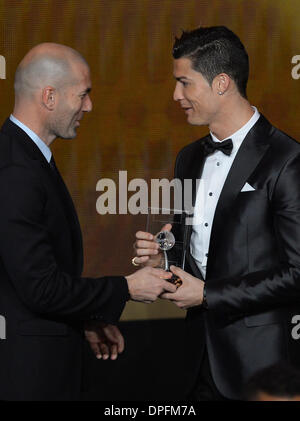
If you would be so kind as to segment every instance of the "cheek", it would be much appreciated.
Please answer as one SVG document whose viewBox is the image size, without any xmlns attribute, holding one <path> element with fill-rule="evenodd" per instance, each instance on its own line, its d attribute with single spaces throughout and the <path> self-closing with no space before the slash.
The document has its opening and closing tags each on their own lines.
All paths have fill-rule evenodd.
<svg viewBox="0 0 300 421">
<path fill-rule="evenodd" d="M 77 113 L 81 112 L 82 108 L 84 108 L 84 100 L 80 100 L 78 103 L 76 108 L 77 112 Z"/>
<path fill-rule="evenodd" d="M 195 96 L 190 100 L 193 105 L 194 108 L 197 109 L 201 109 L 205 108 L 206 104 L 206 101 L 202 101 L 204 100 L 202 99 L 198 96 Z"/>
<path fill-rule="evenodd" d="M 204 93 L 198 90 L 192 89 L 186 91 L 186 98 L 188 98 L 190 102 L 194 104 L 194 105 L 201 106 L 203 103 L 205 97 Z"/>
<path fill-rule="evenodd" d="M 208 111 L 212 110 L 212 105 L 213 107 L 211 96 L 206 93 L 202 93 L 197 95 L 193 98 L 193 103 L 195 107 L 195 108 Z"/>
</svg>

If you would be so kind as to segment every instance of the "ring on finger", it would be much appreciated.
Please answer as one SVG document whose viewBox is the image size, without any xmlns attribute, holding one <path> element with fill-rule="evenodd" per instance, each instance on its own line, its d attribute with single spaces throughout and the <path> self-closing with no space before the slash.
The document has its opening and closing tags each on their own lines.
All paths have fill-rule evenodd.
<svg viewBox="0 0 300 421">
<path fill-rule="evenodd" d="M 135 266 L 139 266 L 139 264 L 134 260 L 138 257 L 136 256 L 132 258 L 131 263 Z"/>
</svg>

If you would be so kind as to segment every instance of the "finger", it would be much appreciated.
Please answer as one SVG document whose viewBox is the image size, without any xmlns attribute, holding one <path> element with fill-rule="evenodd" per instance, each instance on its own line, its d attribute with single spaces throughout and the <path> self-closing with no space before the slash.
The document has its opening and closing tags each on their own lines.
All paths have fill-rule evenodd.
<svg viewBox="0 0 300 421">
<path fill-rule="evenodd" d="M 161 288 L 161 292 L 166 289 L 167 291 L 168 286 L 166 286 L 165 282 L 170 284 L 171 286 L 172 284 L 166 280 L 170 279 L 170 277 L 167 273 L 167 275 L 160 276 L 159 279 L 155 276 L 151 277 L 150 282 L 154 284 L 152 285 L 156 285 L 160 287 Z M 171 290 L 168 292 L 173 292 L 173 289 Z"/>
<path fill-rule="evenodd" d="M 90 346 L 95 355 L 97 359 L 101 359 L 102 358 L 102 354 L 99 347 L 98 343 L 90 343 Z"/>
<path fill-rule="evenodd" d="M 172 266 L 171 264 L 170 269 L 174 274 L 179 276 L 179 277 L 183 279 L 185 277 L 186 273 L 185 271 L 180 268 L 173 265 Z"/>
<path fill-rule="evenodd" d="M 105 360 L 107 360 L 109 357 L 109 350 L 107 345 L 103 343 L 101 344 L 100 345 L 100 349 L 102 354 L 102 358 Z"/>
<path fill-rule="evenodd" d="M 139 265 L 148 261 L 150 257 L 149 256 L 145 256 L 137 257 L 136 255 L 135 259 L 135 263 Z"/>
<path fill-rule="evenodd" d="M 169 223 L 165 224 L 162 228 L 161 231 L 171 231 L 172 227 L 173 226 Z"/>
<path fill-rule="evenodd" d="M 159 298 L 171 301 L 173 302 L 174 300 L 175 302 L 174 298 L 174 294 L 170 293 L 162 293 L 159 297 Z"/>
<path fill-rule="evenodd" d="M 117 339 L 118 337 L 117 343 L 118 353 L 122 353 L 124 351 L 125 345 L 125 341 L 123 336 L 119 330 L 120 329 L 116 329 L 118 330 L 118 332 Z"/>
<path fill-rule="evenodd" d="M 124 342 L 124 338 L 117 326 L 113 325 L 108 325 L 108 326 L 104 328 L 104 331 L 108 340 L 117 346 L 117 352 L 121 353 L 122 352 L 123 352 L 125 346 Z"/>
<path fill-rule="evenodd" d="M 91 343 L 92 342 L 98 342 L 98 336 L 96 332 L 94 331 L 85 329 L 85 336 L 87 340 Z"/>
<path fill-rule="evenodd" d="M 170 272 L 164 271 L 163 269 L 157 268 L 151 268 L 151 274 L 156 277 L 158 277 L 162 279 L 168 279 L 172 277 L 172 273 Z"/>
<path fill-rule="evenodd" d="M 165 281 L 163 285 L 164 290 L 169 292 L 171 293 L 175 293 L 177 291 L 177 287 L 173 283 L 166 281 Z"/>
<path fill-rule="evenodd" d="M 139 239 L 152 241 L 154 237 L 153 235 L 147 232 L 139 231 L 136 234 L 136 238 Z"/>
<path fill-rule="evenodd" d="M 118 356 L 118 353 L 117 344 L 112 344 L 110 347 L 110 359 L 112 360 L 116 360 Z"/>
<path fill-rule="evenodd" d="M 136 252 L 137 256 L 152 255 L 157 255 L 159 253 L 158 249 L 152 249 L 154 248 L 147 249 L 139 248 L 135 250 L 137 251 Z"/>
<path fill-rule="evenodd" d="M 136 248 L 149 248 L 158 249 L 159 247 L 158 243 L 154 241 L 150 241 L 140 240 L 135 243 L 136 244 Z"/>
</svg>

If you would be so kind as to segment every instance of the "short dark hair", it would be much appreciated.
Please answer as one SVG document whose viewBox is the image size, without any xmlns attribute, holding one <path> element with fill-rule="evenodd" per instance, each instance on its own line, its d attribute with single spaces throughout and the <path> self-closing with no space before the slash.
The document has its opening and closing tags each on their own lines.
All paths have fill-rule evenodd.
<svg viewBox="0 0 300 421">
<path fill-rule="evenodd" d="M 284 362 L 281 362 L 261 370 L 260 370 L 251 377 L 245 387 L 244 394 L 245 400 L 256 400 L 261 392 L 267 393 L 268 395 L 276 397 L 282 397 L 292 398 L 300 394 L 300 371 L 297 369 Z"/>
<path fill-rule="evenodd" d="M 239 92 L 243 97 L 247 98 L 246 90 L 249 73 L 249 62 L 248 55 L 244 46 L 237 35 L 224 26 L 214 26 L 210 27 L 200 27 L 191 31 L 183 31 L 180 38 L 175 37 L 175 42 L 173 46 L 173 56 L 175 60 L 183 57 L 191 59 L 193 69 L 201 73 L 211 85 L 214 78 L 221 73 L 226 73 L 235 83 Z"/>
</svg>

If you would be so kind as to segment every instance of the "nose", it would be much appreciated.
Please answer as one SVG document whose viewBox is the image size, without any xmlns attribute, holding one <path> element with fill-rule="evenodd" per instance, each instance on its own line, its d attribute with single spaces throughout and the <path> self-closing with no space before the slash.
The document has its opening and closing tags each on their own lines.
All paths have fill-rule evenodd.
<svg viewBox="0 0 300 421">
<path fill-rule="evenodd" d="M 88 93 L 85 97 L 83 106 L 82 111 L 87 112 L 93 111 L 92 110 L 92 102 L 90 97 Z"/>
<path fill-rule="evenodd" d="M 183 100 L 182 87 L 179 81 L 177 81 L 175 87 L 174 91 L 173 96 L 174 101 L 180 101 L 182 98 Z"/>
</svg>

